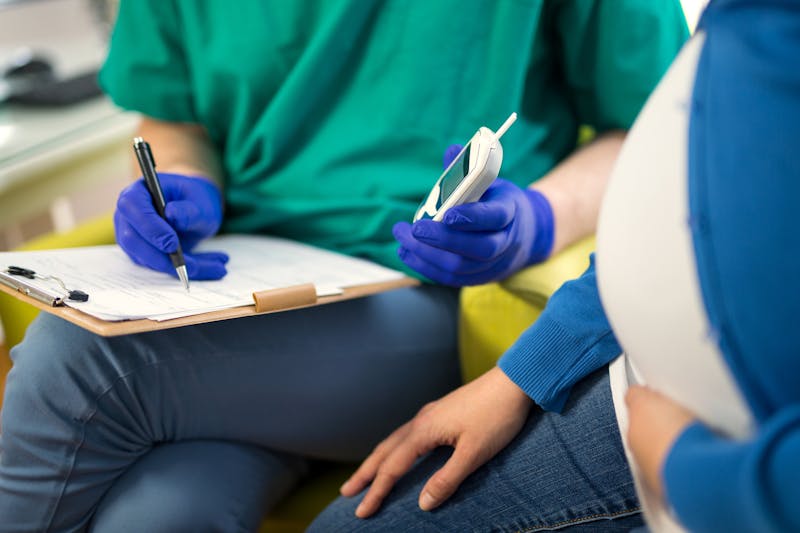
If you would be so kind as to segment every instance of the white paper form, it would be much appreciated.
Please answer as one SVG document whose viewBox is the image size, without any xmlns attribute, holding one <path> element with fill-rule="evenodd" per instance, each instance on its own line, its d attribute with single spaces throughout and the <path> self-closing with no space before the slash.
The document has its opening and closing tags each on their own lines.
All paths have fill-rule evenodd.
<svg viewBox="0 0 800 533">
<path fill-rule="evenodd" d="M 174 277 L 135 265 L 117 245 L 41 251 L 0 252 L 0 270 L 12 265 L 31 269 L 41 275 L 58 277 L 70 290 L 81 290 L 89 294 L 89 302 L 64 301 L 68 305 L 103 320 L 149 319 L 160 320 L 253 304 L 252 293 L 306 283 L 314 283 L 318 296 L 335 294 L 348 287 L 395 280 L 403 277 L 402 273 L 373 263 L 283 239 L 261 236 L 227 235 L 205 241 L 197 250 L 222 251 L 229 255 L 228 273 L 221 281 L 191 281 L 191 289 L 188 293 Z M 25 280 L 52 289 L 57 286 L 53 281 Z"/>
</svg>

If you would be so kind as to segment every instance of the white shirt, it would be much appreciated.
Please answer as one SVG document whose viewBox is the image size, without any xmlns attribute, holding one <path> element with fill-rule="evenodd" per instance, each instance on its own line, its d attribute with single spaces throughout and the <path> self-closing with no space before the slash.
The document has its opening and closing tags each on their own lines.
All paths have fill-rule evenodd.
<svg viewBox="0 0 800 533">
<path fill-rule="evenodd" d="M 612 394 L 620 430 L 648 524 L 655 531 L 682 531 L 661 503 L 645 490 L 627 447 L 627 413 L 623 398 L 629 384 L 644 383 L 674 399 L 698 415 L 701 420 L 728 436 L 743 437 L 751 432 L 753 419 L 712 335 L 700 290 L 690 225 L 687 168 L 689 114 L 696 70 L 705 35 L 698 34 L 687 43 L 644 107 L 628 136 L 613 171 L 601 211 L 598 228 L 596 261 L 598 285 L 603 305 L 616 336 L 626 353 L 610 366 Z"/>
</svg>

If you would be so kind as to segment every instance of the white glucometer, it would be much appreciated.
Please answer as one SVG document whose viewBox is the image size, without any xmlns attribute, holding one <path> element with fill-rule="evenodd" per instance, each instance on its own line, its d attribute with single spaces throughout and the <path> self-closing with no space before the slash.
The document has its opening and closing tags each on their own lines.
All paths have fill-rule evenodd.
<svg viewBox="0 0 800 533">
<path fill-rule="evenodd" d="M 502 161 L 503 151 L 499 139 L 515 121 L 517 117 L 516 113 L 512 113 L 496 133 L 486 127 L 481 127 L 466 144 L 438 179 L 428 195 L 418 208 L 413 219 L 414 222 L 424 218 L 440 221 L 448 209 L 454 206 L 478 200 L 498 175 Z"/>
</svg>

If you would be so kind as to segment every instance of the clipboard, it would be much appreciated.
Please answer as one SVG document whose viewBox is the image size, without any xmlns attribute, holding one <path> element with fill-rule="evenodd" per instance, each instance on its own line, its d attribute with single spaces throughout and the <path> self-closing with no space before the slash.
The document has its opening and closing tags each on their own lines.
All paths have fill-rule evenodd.
<svg viewBox="0 0 800 533">
<path fill-rule="evenodd" d="M 0 283 L 4 286 L 12 289 L 47 306 L 52 307 L 63 305 L 64 299 L 67 295 L 67 291 L 59 291 L 39 286 L 28 281 L 24 275 L 13 275 L 13 269 L 25 271 L 26 269 L 10 265 L 7 272 L 0 270 Z"/>
<path fill-rule="evenodd" d="M 316 298 L 316 293 L 312 302 L 308 294 L 309 287 L 315 291 L 313 284 L 301 285 L 285 289 L 275 289 L 279 294 L 272 295 L 272 290 L 262 291 L 254 293 L 254 305 L 245 306 L 210 312 L 162 321 L 142 319 L 112 322 L 99 319 L 70 307 L 49 304 L 1 283 L 0 290 L 43 311 L 53 314 L 101 336 L 108 337 L 174 328 L 192 325 L 285 311 L 343 301 L 375 294 L 399 288 L 416 286 L 421 283 L 409 276 L 395 281 L 363 285 L 343 289 L 341 294 Z M 260 299 L 261 307 L 256 306 Z"/>
<path fill-rule="evenodd" d="M 342 287 L 334 293 L 330 291 L 318 297 L 318 286 L 313 283 L 300 283 L 263 290 L 249 291 L 249 305 L 241 305 L 162 320 L 140 318 L 110 321 L 87 314 L 79 309 L 80 304 L 68 306 L 66 287 L 77 289 L 86 288 L 78 286 L 67 277 L 62 281 L 63 272 L 46 272 L 39 268 L 41 274 L 35 282 L 24 277 L 10 275 L 5 271 L 8 267 L 6 258 L 11 256 L 16 264 L 27 268 L 23 259 L 37 257 L 33 254 L 53 254 L 51 265 L 56 265 L 59 254 L 81 254 L 81 248 L 38 252 L 0 252 L 0 290 L 27 304 L 60 317 L 94 333 L 106 337 L 168 329 L 190 325 L 226 320 L 303 308 L 354 299 L 394 289 L 419 285 L 419 281 L 396 271 L 387 270 L 391 277 L 378 282 L 369 282 L 370 276 L 364 275 L 365 282 Z M 355 273 L 350 279 L 359 280 L 363 268 L 365 273 L 384 268 L 370 263 L 306 245 L 291 242 L 291 246 L 299 246 L 308 258 L 333 259 L 337 265 L 354 265 Z M 267 244 L 287 244 L 284 239 L 249 237 L 260 241 L 266 239 Z M 54 280 L 46 290 L 42 290 L 42 280 Z M 167 281 L 179 286 L 177 279 L 166 277 Z M 91 247 L 83 250 L 113 247 Z M 211 242 L 208 247 L 213 249 L 215 243 Z M 87 290 L 91 300 L 93 291 Z"/>
</svg>

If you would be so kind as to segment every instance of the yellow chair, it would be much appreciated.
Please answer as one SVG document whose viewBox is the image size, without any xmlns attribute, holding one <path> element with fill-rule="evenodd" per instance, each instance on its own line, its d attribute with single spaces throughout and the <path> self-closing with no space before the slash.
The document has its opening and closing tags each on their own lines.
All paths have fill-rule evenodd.
<svg viewBox="0 0 800 533">
<path fill-rule="evenodd" d="M 546 262 L 528 269 L 502 282 L 464 289 L 461 296 L 460 327 L 459 339 L 464 380 L 473 379 L 493 366 L 497 359 L 519 334 L 537 318 L 548 298 L 563 281 L 579 276 L 588 264 L 588 256 L 593 248 L 593 239 L 587 239 Z M 261 533 L 294 533 L 303 531 L 311 521 L 338 493 L 338 488 L 354 469 L 355 465 L 323 464 L 318 466 L 311 477 L 298 487 L 267 516 L 260 529 Z M 35 250 L 106 244 L 115 242 L 111 217 L 105 216 L 85 223 L 68 233 L 46 235 L 28 243 L 19 249 Z M 6 345 L 11 348 L 22 340 L 26 328 L 37 314 L 38 310 L 4 293 L 0 293 L 0 317 L 5 333 Z M 0 363 L 0 371 L 11 366 L 7 360 Z M 4 380 L 5 371 L 0 376 Z"/>
<path fill-rule="evenodd" d="M 459 347 L 463 379 L 466 383 L 489 370 L 525 329 L 537 319 L 552 294 L 566 281 L 580 276 L 589 264 L 589 256 L 595 246 L 595 237 L 590 237 L 572 245 L 543 263 L 530 267 L 503 281 L 462 289 L 461 294 L 459 324 Z"/>
</svg>

